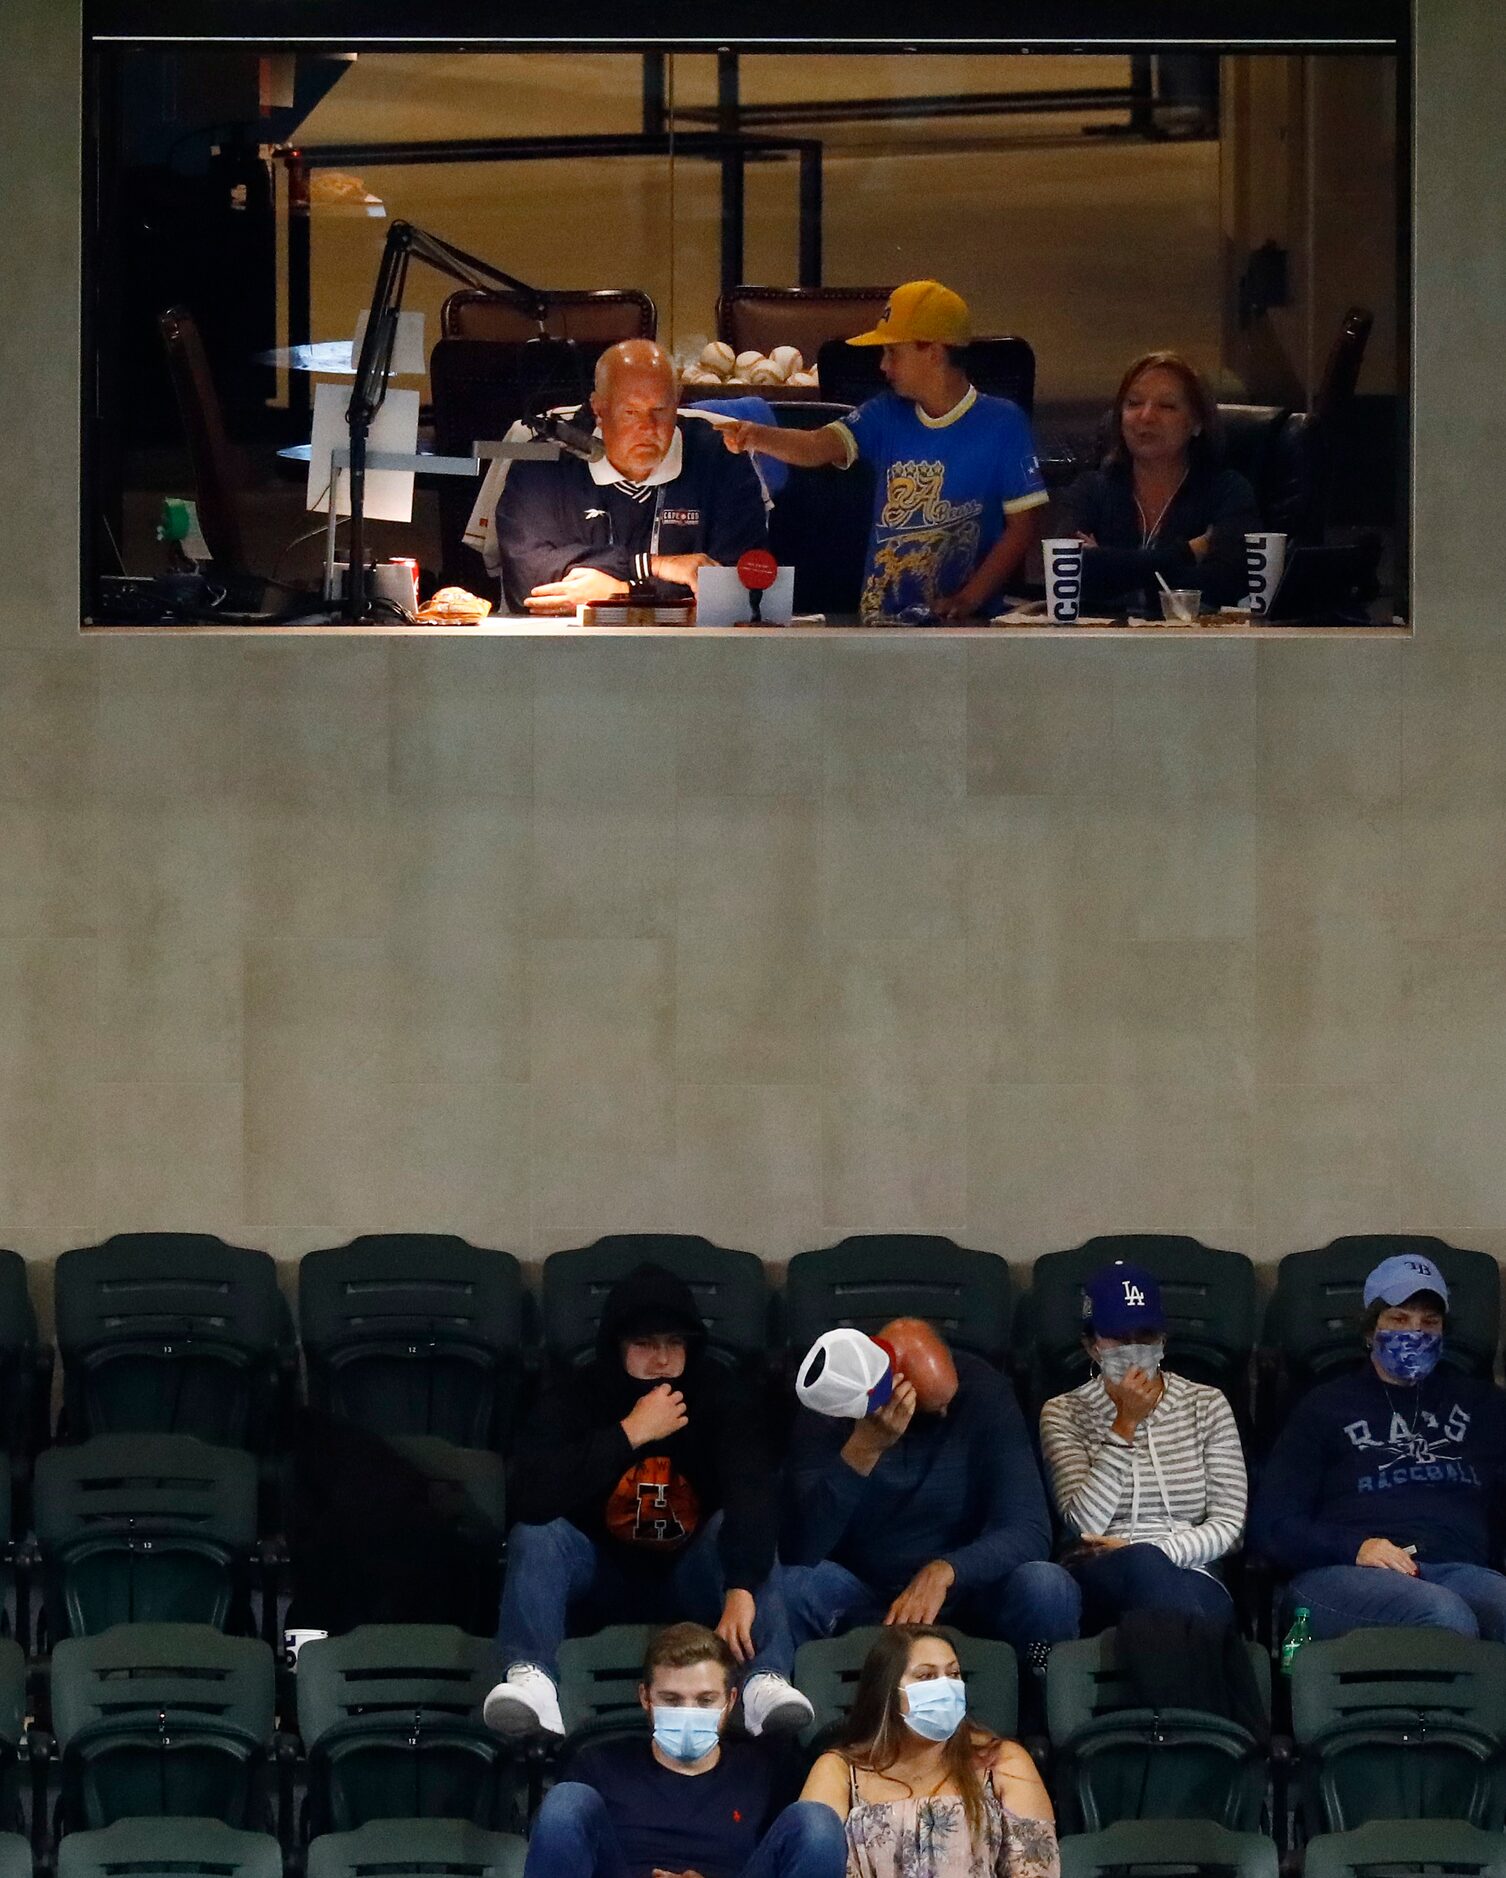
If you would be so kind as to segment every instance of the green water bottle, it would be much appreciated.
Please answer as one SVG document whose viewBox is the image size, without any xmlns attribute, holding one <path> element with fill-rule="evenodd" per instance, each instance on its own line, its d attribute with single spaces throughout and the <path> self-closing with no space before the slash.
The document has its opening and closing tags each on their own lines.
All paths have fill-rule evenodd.
<svg viewBox="0 0 1506 1878">
<path fill-rule="evenodd" d="M 1297 1654 L 1304 1644 L 1311 1640 L 1310 1615 L 1308 1607 L 1302 1606 L 1295 1610 L 1293 1622 L 1283 1642 L 1281 1649 L 1281 1668 L 1284 1675 L 1291 1676 Z"/>
</svg>

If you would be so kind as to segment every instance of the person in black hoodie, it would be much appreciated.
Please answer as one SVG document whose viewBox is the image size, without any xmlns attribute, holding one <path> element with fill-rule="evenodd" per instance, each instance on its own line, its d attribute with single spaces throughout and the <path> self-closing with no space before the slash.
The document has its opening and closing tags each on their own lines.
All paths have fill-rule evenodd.
<svg viewBox="0 0 1506 1878">
<path fill-rule="evenodd" d="M 757 1403 L 732 1372 L 706 1354 L 706 1331 L 688 1287 L 667 1270 L 645 1263 L 613 1286 L 603 1311 L 594 1361 L 549 1385 L 518 1448 L 511 1500 L 520 1522 L 512 1528 L 496 1643 L 504 1674 L 483 1705 L 486 1724 L 503 1735 L 564 1734 L 557 1692 L 557 1655 L 573 1617 L 589 1624 L 690 1619 L 712 1626 L 747 1670 L 742 1692 L 744 1720 L 750 1734 L 796 1732 L 813 1719 L 810 1703 L 789 1684 L 794 1648 L 775 1559 L 777 1517 L 774 1468 Z"/>
</svg>

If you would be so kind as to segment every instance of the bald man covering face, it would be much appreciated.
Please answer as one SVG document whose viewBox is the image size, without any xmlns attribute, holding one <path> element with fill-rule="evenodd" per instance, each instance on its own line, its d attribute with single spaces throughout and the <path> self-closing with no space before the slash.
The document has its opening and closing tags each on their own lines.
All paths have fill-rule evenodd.
<svg viewBox="0 0 1506 1878">
<path fill-rule="evenodd" d="M 746 549 L 767 546 L 767 525 L 761 487 L 750 463 L 726 453 L 709 422 L 677 417 L 677 379 L 669 356 L 652 341 L 636 340 L 614 345 L 600 357 L 592 399 L 567 421 L 599 436 L 605 454 L 593 463 L 565 455 L 555 462 L 518 462 L 508 475 L 496 514 L 496 539 L 502 559 L 505 603 L 510 613 L 569 614 L 581 603 L 621 600 L 632 582 L 653 581 L 665 598 L 694 594 L 699 567 L 712 562 L 730 566 Z"/>
</svg>

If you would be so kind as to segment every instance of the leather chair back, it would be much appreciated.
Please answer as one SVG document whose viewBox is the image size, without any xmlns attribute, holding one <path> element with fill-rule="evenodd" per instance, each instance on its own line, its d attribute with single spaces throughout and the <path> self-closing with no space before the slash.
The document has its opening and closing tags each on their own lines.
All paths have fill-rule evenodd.
<svg viewBox="0 0 1506 1878">
<path fill-rule="evenodd" d="M 648 293 L 634 289 L 597 290 L 563 290 L 546 293 L 546 335 L 596 344 L 599 349 L 626 339 L 656 337 L 658 310 Z M 447 296 L 441 311 L 442 337 L 523 342 L 535 337 L 539 328 L 526 299 L 514 293 L 462 289 Z"/>
</svg>

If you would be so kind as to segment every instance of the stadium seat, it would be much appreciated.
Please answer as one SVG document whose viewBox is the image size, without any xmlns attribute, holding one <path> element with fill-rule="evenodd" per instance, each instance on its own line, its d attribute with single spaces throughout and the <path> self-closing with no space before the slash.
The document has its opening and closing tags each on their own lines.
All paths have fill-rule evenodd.
<svg viewBox="0 0 1506 1878">
<path fill-rule="evenodd" d="M 1013 1286 L 1007 1261 L 993 1253 L 964 1249 L 946 1237 L 915 1234 L 863 1234 L 850 1236 L 829 1248 L 799 1253 L 788 1262 L 785 1296 L 786 1335 L 793 1359 L 797 1362 L 819 1334 L 838 1326 L 851 1326 L 871 1334 L 895 1316 L 916 1316 L 932 1322 L 951 1344 L 998 1364 L 1008 1355 Z"/>
<path fill-rule="evenodd" d="M 1257 1295 L 1254 1263 L 1243 1254 L 1212 1248 L 1184 1235 L 1129 1234 L 1098 1236 L 1073 1249 L 1046 1254 L 1035 1261 L 1028 1298 L 1022 1305 L 1018 1321 L 1031 1381 L 1030 1398 L 1036 1405 L 1087 1380 L 1090 1365 L 1083 1347 L 1082 1287 L 1095 1272 L 1117 1261 L 1143 1266 L 1159 1280 L 1167 1317 L 1168 1364 L 1180 1374 L 1222 1389 L 1243 1420 L 1249 1405 L 1249 1367 L 1257 1332 Z"/>
<path fill-rule="evenodd" d="M 884 1634 L 881 1626 L 858 1627 L 839 1637 L 808 1642 L 796 1652 L 794 1684 L 809 1698 L 815 1711 L 813 1739 L 829 1730 L 849 1712 L 864 1659 L 875 1641 Z M 1014 1650 L 1005 1642 L 975 1639 L 951 1632 L 968 1691 L 969 1714 L 1002 1737 L 1014 1738 L 1018 1727 L 1018 1671 Z"/>
<path fill-rule="evenodd" d="M 526 1300 L 520 1265 L 510 1253 L 476 1247 L 452 1234 L 401 1234 L 360 1236 L 344 1247 L 308 1253 L 299 1264 L 299 1316 L 311 1405 L 380 1435 L 437 1437 L 465 1449 L 495 1448 L 505 1434 L 523 1368 Z"/>
<path fill-rule="evenodd" d="M 1307 1832 L 1344 1833 L 1372 1821 L 1401 1819 L 1460 1820 L 1497 1832 L 1506 1824 L 1506 1643 L 1484 1642 L 1438 1628 L 1363 1628 L 1335 1640 L 1307 1643 L 1296 1655 L 1292 1680 L 1293 1735 L 1298 1755 L 1298 1798 Z"/>
<path fill-rule="evenodd" d="M 1061 1878 L 1154 1878 L 1182 1878 L 1277 1878 L 1279 1863 L 1278 1848 L 1272 1839 L 1255 1833 L 1234 1832 L 1202 1818 L 1181 1820 L 1124 1820 L 1100 1832 L 1065 1836 L 1060 1840 Z M 1314 1878 L 1310 1864 L 1304 1878 Z"/>
<path fill-rule="evenodd" d="M 1294 1401 L 1310 1387 L 1358 1365 L 1362 1357 L 1358 1332 L 1365 1275 L 1386 1258 L 1411 1252 L 1432 1260 L 1442 1272 L 1451 1290 L 1450 1322 L 1442 1359 L 1477 1377 L 1490 1378 L 1500 1338 L 1500 1269 L 1490 1254 L 1462 1249 L 1427 1235 L 1347 1235 L 1316 1249 L 1287 1254 L 1279 1263 L 1275 1288 L 1267 1308 L 1264 1340 L 1267 1351 L 1261 1418 L 1263 1432 L 1270 1437 Z"/>
<path fill-rule="evenodd" d="M 622 1624 L 607 1627 L 590 1636 L 568 1639 L 561 1648 L 559 1688 L 562 1713 L 568 1733 L 566 1753 L 590 1739 L 646 1732 L 647 1722 L 638 1699 L 642 1662 L 654 1627 L 646 1624 Z"/>
<path fill-rule="evenodd" d="M 100 1245 L 63 1252 L 54 1266 L 57 1337 L 64 1370 L 64 1430 L 71 1441 L 102 1434 L 160 1432 L 190 1433 L 208 1441 L 267 1452 L 276 1444 L 284 1390 L 295 1369 L 291 1315 L 278 1287 L 274 1261 L 264 1252 L 234 1247 L 211 1235 L 180 1233 L 119 1234 Z"/>
<path fill-rule="evenodd" d="M 485 1831 L 465 1821 L 450 1819 L 376 1821 L 356 1831 L 324 1834 L 307 1848 L 306 1878 L 408 1878 L 413 1874 L 444 1874 L 444 1878 L 521 1878 L 527 1851 L 526 1840 L 517 1835 Z"/>
<path fill-rule="evenodd" d="M 1506 1839 L 1458 1820 L 1378 1820 L 1347 1833 L 1317 1835 L 1306 1842 L 1303 1870 L 1304 1878 L 1409 1878 L 1448 1873 L 1449 1878 L 1506 1878 Z"/>
<path fill-rule="evenodd" d="M 766 1270 L 762 1261 L 751 1253 L 719 1247 L 697 1234 L 622 1234 L 603 1237 L 589 1246 L 555 1253 L 543 1261 L 542 1300 L 545 1342 L 553 1360 L 567 1365 L 583 1363 L 594 1354 L 600 1319 L 607 1295 L 617 1281 L 643 1263 L 656 1263 L 688 1283 L 708 1330 L 708 1350 L 729 1363 L 762 1362 L 768 1353 L 770 1305 Z"/>
<path fill-rule="evenodd" d="M 1057 1756 L 1057 1809 L 1064 1831 L 1097 1832 L 1124 1819 L 1212 1820 L 1234 1831 L 1252 1831 L 1258 1826 L 1267 1783 L 1266 1750 L 1245 1727 L 1225 1717 L 1198 1710 L 1152 1709 L 1137 1705 L 1130 1681 L 1118 1666 L 1116 1633 L 1109 1629 L 1096 1638 L 1056 1645 L 1047 1669 L 1047 1717 L 1050 1737 Z M 1269 1656 L 1252 1642 L 1246 1646 L 1268 1720 L 1270 1712 Z"/>
<path fill-rule="evenodd" d="M 24 1477 L 38 1446 L 47 1438 L 52 1367 L 52 1347 L 39 1345 L 35 1312 L 29 1292 L 26 1261 L 13 1250 L 0 1250 L 0 1438 L 10 1459 L 10 1472 Z"/>
<path fill-rule="evenodd" d="M 0 1832 L 0 1878 L 33 1878 L 35 1868 L 33 1850 L 30 1840 L 20 1832 Z M 273 1878 L 273 1874 L 267 1873 L 264 1878 Z"/>
<path fill-rule="evenodd" d="M 106 1435 L 76 1446 L 45 1450 L 37 1463 L 34 1503 L 36 1535 L 43 1566 L 48 1627 L 52 1637 L 95 1635 L 117 1624 L 139 1622 L 226 1625 L 245 1586 L 256 1541 L 257 1475 L 255 1459 L 243 1450 L 213 1446 L 188 1435 Z"/>
<path fill-rule="evenodd" d="M 20 1645 L 8 1639 L 0 1641 L 0 1878 L 10 1878 L 9 1860 L 16 1849 L 8 1843 L 12 1834 L 19 1831 L 23 1823 L 20 1764 L 27 1717 L 26 1660 Z"/>
<path fill-rule="evenodd" d="M 240 1831 L 212 1818 L 124 1818 L 101 1830 L 67 1833 L 58 1844 L 56 1878 L 284 1878 L 281 1843 L 269 1833 Z M 0 1863 L 0 1878 L 12 1877 Z"/>
<path fill-rule="evenodd" d="M 463 1819 L 486 1829 L 507 1830 L 521 1822 L 522 1767 L 505 1743 L 481 1723 L 480 1706 L 496 1679 L 492 1644 L 449 1626 L 370 1625 L 335 1638 L 307 1643 L 298 1655 L 296 1682 L 299 1730 L 308 1755 L 308 1836 L 355 1830 L 377 1819 Z"/>
<path fill-rule="evenodd" d="M 273 1747 L 274 1665 L 270 1647 L 257 1639 L 227 1637 L 205 1625 L 123 1624 L 101 1635 L 62 1641 L 53 1652 L 50 1709 L 62 1759 L 62 1819 L 70 1829 L 98 1829 L 130 1817 L 214 1819 L 231 1826 L 260 1830 L 270 1819 L 262 1776 Z"/>
</svg>

